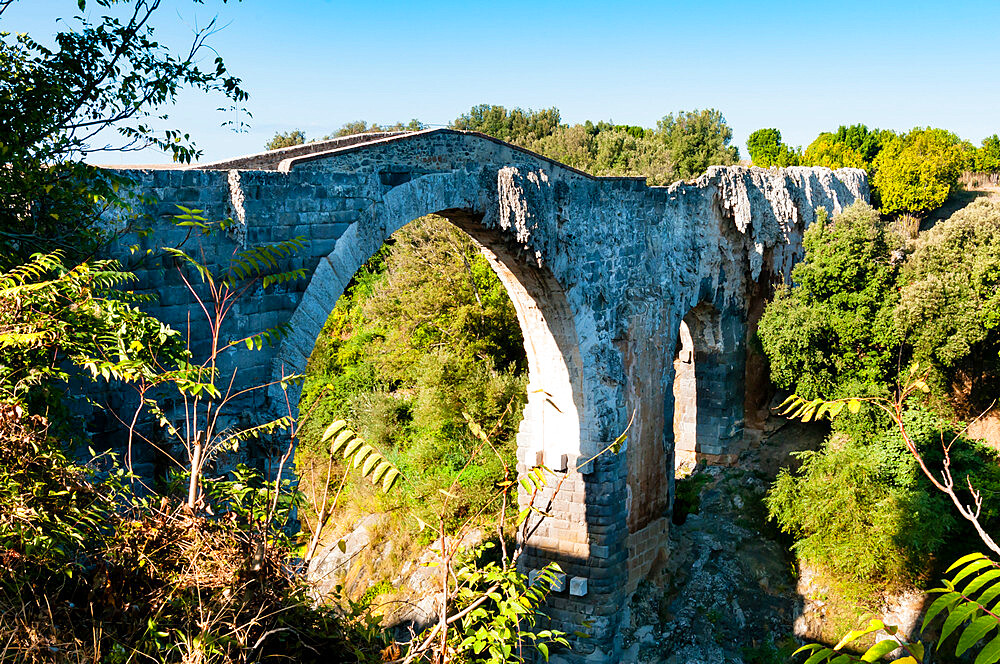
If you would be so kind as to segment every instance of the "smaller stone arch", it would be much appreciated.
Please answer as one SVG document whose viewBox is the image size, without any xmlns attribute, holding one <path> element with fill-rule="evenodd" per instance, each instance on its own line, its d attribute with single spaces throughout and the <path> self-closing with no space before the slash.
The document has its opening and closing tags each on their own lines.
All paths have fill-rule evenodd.
<svg viewBox="0 0 1000 664">
<path fill-rule="evenodd" d="M 712 464 L 729 464 L 735 461 L 743 446 L 745 349 L 745 323 L 740 315 L 726 315 L 709 302 L 703 301 L 690 309 L 680 322 L 678 333 L 677 351 L 674 361 L 674 380 L 673 384 L 674 412 L 673 419 L 675 468 L 692 467 L 702 460 Z"/>
</svg>

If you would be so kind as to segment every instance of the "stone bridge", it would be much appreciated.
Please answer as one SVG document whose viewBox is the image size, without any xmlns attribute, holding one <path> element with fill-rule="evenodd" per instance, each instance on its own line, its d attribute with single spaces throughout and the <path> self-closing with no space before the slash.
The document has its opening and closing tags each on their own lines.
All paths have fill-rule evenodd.
<svg viewBox="0 0 1000 664">
<path fill-rule="evenodd" d="M 575 645 L 572 661 L 617 662 L 617 615 L 640 580 L 659 575 L 668 554 L 666 543 L 673 496 L 675 458 L 733 461 L 748 438 L 744 422 L 768 402 L 759 380 L 748 383 L 747 338 L 774 283 L 786 278 L 801 253 L 801 235 L 819 205 L 832 212 L 869 195 L 864 171 L 797 168 L 778 170 L 718 166 L 691 182 L 649 188 L 641 177 L 595 177 L 484 135 L 437 128 L 417 133 L 362 135 L 183 169 L 133 171 L 140 191 L 156 198 L 143 209 L 156 220 L 154 236 L 138 240 L 148 246 L 178 241 L 184 231 L 167 222 L 179 205 L 203 210 L 208 219 L 235 219 L 229 231 L 203 247 L 207 259 L 223 266 L 239 247 L 305 236 L 310 242 L 291 267 L 307 268 L 309 279 L 271 289 L 241 303 L 232 317 L 235 335 L 290 322 L 292 333 L 276 348 L 257 351 L 235 350 L 225 360 L 241 384 L 253 385 L 303 371 L 324 322 L 353 275 L 395 230 L 430 212 L 447 218 L 475 239 L 508 290 L 522 327 L 529 366 L 528 400 L 518 437 L 519 473 L 541 463 L 566 476 L 551 513 L 528 540 L 523 561 L 529 571 L 555 559 L 567 574 L 563 588 L 552 596 L 550 611 L 556 626 L 571 631 L 587 620 L 592 638 Z M 195 350 L 206 343 L 208 331 L 196 325 L 201 316 L 172 268 L 159 264 L 138 267 L 142 285 L 160 295 L 153 312 L 175 327 L 186 330 L 190 316 Z M 283 393 L 277 387 L 242 404 L 248 418 L 286 409 Z M 628 440 L 618 454 L 600 453 L 628 427 Z"/>
</svg>

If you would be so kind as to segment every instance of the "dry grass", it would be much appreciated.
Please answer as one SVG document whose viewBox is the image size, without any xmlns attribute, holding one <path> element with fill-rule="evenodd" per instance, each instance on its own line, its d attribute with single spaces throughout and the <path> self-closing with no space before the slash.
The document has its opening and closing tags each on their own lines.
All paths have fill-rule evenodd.
<svg viewBox="0 0 1000 664">
<path fill-rule="evenodd" d="M 43 420 L 32 420 L 0 404 L 0 640 L 0 664 L 168 662 L 187 664 L 235 664 L 247 661 L 352 661 L 347 630 L 332 612 L 310 605 L 303 586 L 288 566 L 288 549 L 275 538 L 275 530 L 248 525 L 232 512 L 220 517 L 192 513 L 178 496 L 146 505 L 97 481 L 54 449 Z M 71 523 L 69 539 L 60 534 L 59 548 L 39 548 L 37 543 L 57 531 L 60 523 Z M 76 521 L 74 510 L 89 518 Z"/>
</svg>

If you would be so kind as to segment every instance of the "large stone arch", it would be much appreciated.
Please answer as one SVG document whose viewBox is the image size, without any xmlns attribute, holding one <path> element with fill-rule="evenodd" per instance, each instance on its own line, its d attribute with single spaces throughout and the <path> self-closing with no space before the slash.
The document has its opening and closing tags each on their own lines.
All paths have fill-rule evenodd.
<svg viewBox="0 0 1000 664">
<path fill-rule="evenodd" d="M 524 339 L 529 371 L 528 401 L 519 436 L 519 458 L 530 467 L 539 462 L 561 470 L 594 446 L 581 443 L 580 432 L 587 430 L 583 382 L 584 376 L 573 311 L 560 284 L 545 265 L 525 255 L 503 231 L 485 226 L 482 214 L 473 209 L 477 192 L 449 181 L 465 176 L 435 176 L 429 186 L 418 179 L 392 188 L 383 199 L 375 202 L 338 238 L 333 251 L 319 260 L 300 301 L 288 320 L 294 333 L 280 345 L 272 365 L 270 381 L 276 383 L 286 375 L 304 373 L 309 352 L 334 306 L 354 275 L 391 235 L 414 219 L 433 213 L 442 216 L 467 233 L 477 243 L 503 284 L 515 308 Z M 285 400 L 278 384 L 272 386 L 271 403 L 280 405 Z"/>
</svg>

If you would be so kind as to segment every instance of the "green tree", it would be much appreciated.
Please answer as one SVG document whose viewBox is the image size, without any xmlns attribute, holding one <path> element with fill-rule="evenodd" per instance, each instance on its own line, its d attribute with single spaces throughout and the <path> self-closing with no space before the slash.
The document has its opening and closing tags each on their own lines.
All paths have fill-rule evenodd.
<svg viewBox="0 0 1000 664">
<path fill-rule="evenodd" d="M 524 146 L 530 142 L 537 141 L 555 132 L 561 125 L 560 113 L 555 107 L 538 111 L 515 108 L 508 111 L 505 107 L 497 105 L 481 104 L 472 108 L 469 112 L 458 117 L 450 125 L 456 129 L 481 132 L 504 141 Z"/>
<path fill-rule="evenodd" d="M 957 407 L 959 416 L 976 415 L 989 406 L 1000 389 L 1000 201 L 977 200 L 920 236 L 903 272 L 903 286 L 895 313 L 896 324 L 912 348 L 914 358 L 923 366 L 932 368 L 931 383 L 939 394 Z"/>
<path fill-rule="evenodd" d="M 451 126 L 457 129 L 477 131 L 520 146 L 598 176 L 645 176 L 650 185 L 662 185 L 701 174 L 711 165 L 728 165 L 738 162 L 738 148 L 729 145 L 733 134 L 719 111 L 710 109 L 668 115 L 659 122 L 657 129 L 602 121 L 570 126 L 561 124 L 559 110 L 554 108 L 534 111 L 516 108 L 509 111 L 502 106 L 483 104 L 475 107 L 455 120 Z"/>
<path fill-rule="evenodd" d="M 593 159 L 587 170 L 595 175 L 604 176 L 645 176 L 650 185 L 665 185 L 677 179 L 677 175 L 670 152 L 664 142 L 651 135 L 639 136 L 635 133 L 620 129 L 601 130 L 595 137 Z"/>
<path fill-rule="evenodd" d="M 771 366 L 772 379 L 776 385 L 807 398 L 878 394 L 886 390 L 894 377 L 901 340 L 894 322 L 893 311 L 898 298 L 896 283 L 899 267 L 892 255 L 895 243 L 877 211 L 865 203 L 856 203 L 840 212 L 830 224 L 823 213 L 807 230 L 803 240 L 806 256 L 792 271 L 793 286 L 780 288 L 761 319 L 758 332 Z"/>
<path fill-rule="evenodd" d="M 960 139 L 954 134 L 943 129 L 917 128 L 907 134 L 895 137 L 884 145 L 872 163 L 875 172 L 870 180 L 877 192 L 883 212 L 889 214 L 907 212 L 916 214 L 929 212 L 941 206 L 957 184 L 958 178 L 967 161 L 967 156 Z"/>
<path fill-rule="evenodd" d="M 895 137 L 895 132 L 885 130 L 869 129 L 863 123 L 849 126 L 840 126 L 834 134 L 835 142 L 843 145 L 860 155 L 866 163 L 872 163 L 877 155 L 888 141 Z"/>
<path fill-rule="evenodd" d="M 819 135 L 806 149 L 802 159 L 803 163 L 812 166 L 820 166 L 835 169 L 847 167 L 869 169 L 871 165 L 862 154 L 845 143 L 837 140 L 836 135 L 825 131 Z"/>
<path fill-rule="evenodd" d="M 416 119 L 412 119 L 407 123 L 398 122 L 392 125 L 387 125 L 383 126 L 376 123 L 369 123 L 363 120 L 349 122 L 345 124 L 333 134 L 325 137 L 326 139 L 335 138 L 362 133 L 379 132 L 419 131 L 427 128 L 427 125 Z"/>
<path fill-rule="evenodd" d="M 265 149 L 269 151 L 304 144 L 306 141 L 306 134 L 300 130 L 286 132 L 276 132 L 274 136 L 265 144 Z"/>
<path fill-rule="evenodd" d="M 834 132 L 823 132 L 806 148 L 802 161 L 803 165 L 837 168 L 847 167 L 867 169 L 870 174 L 874 173 L 874 163 L 875 159 L 884 146 L 898 135 L 894 132 L 887 130 L 870 129 L 862 124 L 848 126 L 842 125 Z"/>
<path fill-rule="evenodd" d="M 715 109 L 706 109 L 688 112 L 680 111 L 676 116 L 669 114 L 657 123 L 656 136 L 663 142 L 672 161 L 678 178 L 687 179 L 700 175 L 713 165 L 732 165 L 739 161 L 738 147 L 729 145 L 732 138 L 732 130 L 728 126 L 721 112 Z"/>
<path fill-rule="evenodd" d="M 980 148 L 975 151 L 974 162 L 974 170 L 981 172 L 986 172 L 995 173 L 1000 172 L 1000 136 L 995 134 L 983 140 Z"/>
<path fill-rule="evenodd" d="M 83 164 L 83 157 L 105 150 L 134 150 L 150 147 L 160 148 L 179 162 L 189 162 L 200 154 L 188 135 L 177 129 L 155 130 L 152 120 L 165 116 L 165 110 L 184 88 L 220 95 L 228 103 L 239 105 L 248 98 L 239 79 L 229 74 L 221 57 L 214 57 L 205 65 L 206 41 L 216 28 L 213 21 L 195 33 L 189 49 L 178 55 L 156 41 L 152 22 L 160 10 L 161 0 L 78 0 L 79 15 L 64 18 L 50 48 L 26 34 L 3 33 L 0 43 L 0 238 L 0 268 L 24 260 L 32 253 L 61 247 L 69 259 L 89 253 L 102 235 L 97 223 L 106 208 L 127 209 L 128 202 L 118 195 L 123 180 L 118 174 Z M 89 5 L 102 10 L 105 15 L 95 19 L 85 13 Z M 117 144 L 105 145 L 111 131 L 120 134 Z M 0 17 L 14 3 L 0 2 Z"/>
<path fill-rule="evenodd" d="M 750 135 L 747 142 L 748 152 L 754 165 L 762 167 L 778 166 L 782 167 L 800 165 L 800 155 L 794 150 L 782 142 L 780 131 L 774 128 L 758 129 Z"/>
</svg>

